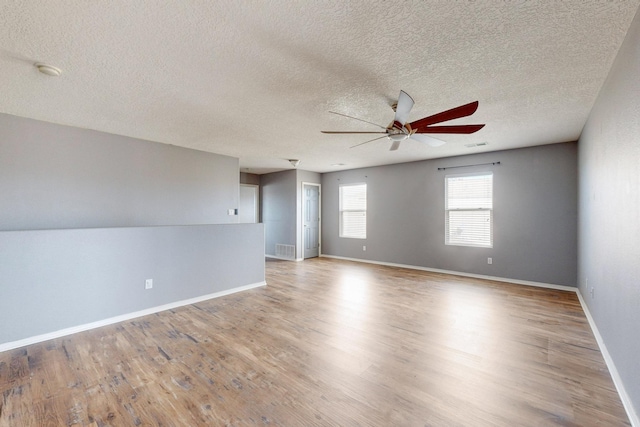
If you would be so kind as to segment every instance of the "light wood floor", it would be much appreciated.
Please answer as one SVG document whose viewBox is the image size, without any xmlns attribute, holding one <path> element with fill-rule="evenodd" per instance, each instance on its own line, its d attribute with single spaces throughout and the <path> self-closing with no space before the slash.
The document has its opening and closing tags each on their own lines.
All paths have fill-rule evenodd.
<svg viewBox="0 0 640 427">
<path fill-rule="evenodd" d="M 328 259 L 314 259 L 303 262 L 267 261 L 268 286 L 7 352 L 0 353 L 0 426 L 130 425 L 176 426 L 269 425 L 296 426 L 619 426 L 630 425 L 576 295 L 572 293 Z"/>
</svg>

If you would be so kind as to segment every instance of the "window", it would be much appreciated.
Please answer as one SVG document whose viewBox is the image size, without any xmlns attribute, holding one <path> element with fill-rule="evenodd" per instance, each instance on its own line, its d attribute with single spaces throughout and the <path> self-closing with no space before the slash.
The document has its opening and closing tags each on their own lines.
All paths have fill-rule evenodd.
<svg viewBox="0 0 640 427">
<path fill-rule="evenodd" d="M 446 212 L 445 227 L 445 244 L 450 245 L 489 247 L 493 247 L 493 217 L 492 213 L 493 205 L 492 189 L 493 177 L 492 172 L 478 174 L 450 175 L 445 177 L 445 208 Z"/>
<path fill-rule="evenodd" d="M 367 188 L 366 184 L 350 184 L 348 185 L 340 185 L 339 190 L 340 227 L 339 233 L 340 237 L 349 238 L 355 238 L 366 239 Z"/>
</svg>

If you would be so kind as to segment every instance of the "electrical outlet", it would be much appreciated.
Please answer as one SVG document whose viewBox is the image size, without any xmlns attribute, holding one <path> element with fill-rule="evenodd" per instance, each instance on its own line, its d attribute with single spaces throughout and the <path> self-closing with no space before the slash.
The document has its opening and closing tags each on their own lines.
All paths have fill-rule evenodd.
<svg viewBox="0 0 640 427">
<path fill-rule="evenodd" d="M 366 251 L 366 246 L 363 246 L 363 251 Z"/>
<path fill-rule="evenodd" d="M 145 289 L 152 289 L 153 287 L 153 279 L 146 279 L 145 284 Z"/>
<path fill-rule="evenodd" d="M 593 287 L 591 287 L 589 293 L 590 291 L 591 298 L 594 299 L 595 297 L 594 292 L 595 292 Z"/>
<path fill-rule="evenodd" d="M 490 257 L 487 258 L 487 262 L 490 266 L 492 263 L 492 258 Z"/>
</svg>

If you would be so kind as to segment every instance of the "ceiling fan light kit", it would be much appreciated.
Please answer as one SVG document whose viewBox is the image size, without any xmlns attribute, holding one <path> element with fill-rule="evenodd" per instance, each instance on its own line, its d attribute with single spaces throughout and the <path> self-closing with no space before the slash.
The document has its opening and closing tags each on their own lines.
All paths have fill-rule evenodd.
<svg viewBox="0 0 640 427">
<path fill-rule="evenodd" d="M 404 133 L 390 133 L 389 135 L 388 133 L 388 138 L 392 140 L 392 141 L 396 141 L 400 142 L 406 139 L 409 135 Z"/>
<path fill-rule="evenodd" d="M 365 120 L 339 113 L 331 112 L 331 113 L 372 124 L 385 130 L 383 131 L 371 132 L 365 131 L 361 132 L 355 131 L 322 131 L 322 133 L 333 134 L 381 134 L 384 135 L 352 146 L 352 148 L 386 137 L 393 142 L 389 151 L 394 151 L 398 149 L 401 142 L 407 139 L 412 139 L 435 147 L 445 144 L 445 141 L 434 138 L 426 134 L 470 134 L 478 131 L 483 128 L 484 124 L 432 126 L 440 123 L 472 115 L 477 109 L 480 102 L 476 101 L 457 107 L 408 123 L 407 122 L 409 114 L 414 104 L 414 100 L 405 92 L 401 90 L 397 102 L 391 106 L 395 113 L 394 119 L 389 126 L 385 127 Z"/>
</svg>

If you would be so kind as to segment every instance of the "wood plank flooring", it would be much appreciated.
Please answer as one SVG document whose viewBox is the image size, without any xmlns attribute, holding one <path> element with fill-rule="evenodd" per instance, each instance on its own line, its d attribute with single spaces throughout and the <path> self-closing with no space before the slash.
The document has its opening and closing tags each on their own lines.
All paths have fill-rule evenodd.
<svg viewBox="0 0 640 427">
<path fill-rule="evenodd" d="M 0 426 L 242 426 L 246 425 L 307 426 L 619 426 L 630 425 L 576 295 L 572 293 L 323 258 L 301 262 L 267 261 L 267 286 L 10 351 L 0 354 Z"/>
</svg>

